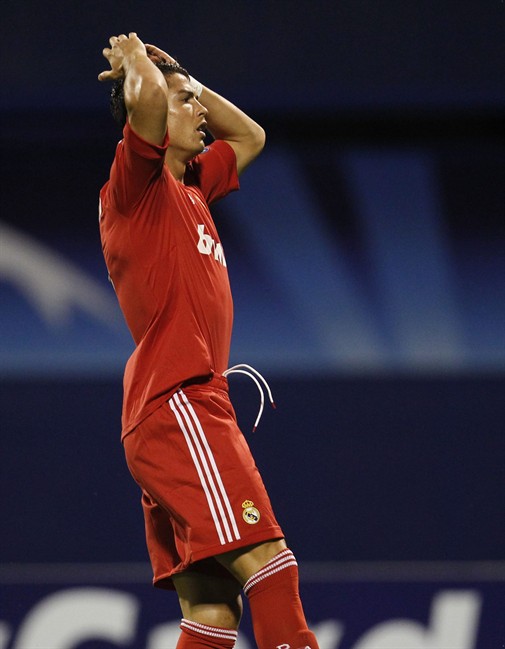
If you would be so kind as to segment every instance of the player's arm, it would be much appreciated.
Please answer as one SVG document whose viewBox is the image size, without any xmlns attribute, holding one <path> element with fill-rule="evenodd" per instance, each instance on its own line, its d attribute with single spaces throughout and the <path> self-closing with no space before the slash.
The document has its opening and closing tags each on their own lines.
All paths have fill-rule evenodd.
<svg viewBox="0 0 505 649">
<path fill-rule="evenodd" d="M 145 46 L 133 31 L 128 36 L 124 35 L 114 36 L 109 39 L 111 47 L 103 49 L 103 55 L 109 62 L 111 69 L 103 72 L 98 76 L 100 81 L 111 79 L 124 78 L 124 98 L 130 124 L 133 130 L 144 139 L 155 144 L 161 144 L 164 139 L 167 127 L 168 93 L 165 78 L 161 72 L 148 57 Z"/>
<path fill-rule="evenodd" d="M 265 145 L 265 133 L 262 127 L 228 100 L 203 85 L 198 100 L 208 111 L 206 118 L 208 128 L 214 138 L 226 141 L 234 150 L 237 163 L 237 170 L 239 174 L 259 155 Z M 175 59 L 165 52 L 154 45 L 146 44 L 148 56 L 155 62 L 164 61 L 175 63 Z"/>
<path fill-rule="evenodd" d="M 237 170 L 239 174 L 259 155 L 265 145 L 265 133 L 262 127 L 228 100 L 208 88 L 204 87 L 198 101 L 208 109 L 206 119 L 209 130 L 214 138 L 226 141 L 234 150 L 237 162 Z"/>
</svg>

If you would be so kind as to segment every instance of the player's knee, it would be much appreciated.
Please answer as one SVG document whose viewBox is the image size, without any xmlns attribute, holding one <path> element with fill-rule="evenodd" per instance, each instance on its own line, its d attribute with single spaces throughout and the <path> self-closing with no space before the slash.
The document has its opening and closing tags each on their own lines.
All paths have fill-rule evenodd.
<svg viewBox="0 0 505 649">
<path fill-rule="evenodd" d="M 188 605 L 184 602 L 181 602 L 181 607 L 184 618 L 206 626 L 237 630 L 242 616 L 242 602 L 240 597 L 235 602 L 221 603 L 222 604 L 210 603 L 211 604 L 202 603 L 198 605 Z"/>
<path fill-rule="evenodd" d="M 219 562 L 228 569 L 235 578 L 243 585 L 250 577 L 256 573 L 275 556 L 287 548 L 284 538 L 263 542 L 235 550 L 216 557 Z"/>
<path fill-rule="evenodd" d="M 240 592 L 240 585 L 231 578 L 213 578 L 197 573 L 188 572 L 173 576 L 173 581 L 178 595 L 181 608 L 184 618 L 201 624 L 232 629 L 238 628 L 242 613 L 242 600 Z"/>
</svg>

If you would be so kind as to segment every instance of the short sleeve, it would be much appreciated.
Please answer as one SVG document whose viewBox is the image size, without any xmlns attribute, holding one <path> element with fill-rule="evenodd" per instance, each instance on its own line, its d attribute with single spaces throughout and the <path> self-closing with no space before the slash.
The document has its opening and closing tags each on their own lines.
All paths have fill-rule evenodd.
<svg viewBox="0 0 505 649">
<path fill-rule="evenodd" d="M 124 214 L 132 210 L 143 195 L 149 185 L 162 174 L 165 156 L 169 141 L 167 132 L 162 145 L 156 145 L 148 142 L 135 133 L 127 121 L 123 131 L 123 138 L 118 144 L 114 161 L 111 170 L 109 188 L 109 199 L 116 210 Z"/>
<path fill-rule="evenodd" d="M 194 184 L 198 186 L 206 201 L 209 205 L 217 201 L 233 191 L 239 189 L 239 184 L 235 153 L 230 145 L 224 141 L 216 140 L 194 159 L 189 166 L 185 182 L 189 185 Z"/>
</svg>

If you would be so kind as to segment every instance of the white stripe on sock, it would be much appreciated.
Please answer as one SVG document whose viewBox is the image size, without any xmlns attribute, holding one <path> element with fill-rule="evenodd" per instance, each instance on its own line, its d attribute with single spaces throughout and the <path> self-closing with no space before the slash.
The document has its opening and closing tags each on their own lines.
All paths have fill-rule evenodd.
<svg viewBox="0 0 505 649">
<path fill-rule="evenodd" d="M 186 619 L 182 619 L 180 624 L 181 628 L 186 628 L 203 635 L 225 639 L 232 641 L 236 641 L 238 634 L 236 630 L 210 626 L 209 626 L 194 622 Z"/>
<path fill-rule="evenodd" d="M 294 559 L 294 556 L 291 550 L 285 549 L 276 555 L 259 570 L 253 577 L 259 576 L 265 572 L 269 571 L 272 566 L 275 566 L 281 563 L 287 559 Z"/>
<path fill-rule="evenodd" d="M 247 595 L 250 589 L 255 585 L 264 579 L 288 567 L 298 565 L 296 560 L 291 550 L 285 549 L 271 560 L 260 570 L 249 578 L 245 584 L 243 589 L 245 594 Z"/>
</svg>

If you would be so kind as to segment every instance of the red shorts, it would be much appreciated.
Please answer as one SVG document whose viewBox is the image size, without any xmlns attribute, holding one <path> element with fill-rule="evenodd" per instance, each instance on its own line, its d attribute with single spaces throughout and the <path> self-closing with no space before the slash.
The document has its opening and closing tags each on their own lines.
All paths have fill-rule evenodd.
<svg viewBox="0 0 505 649">
<path fill-rule="evenodd" d="M 283 533 L 275 518 L 266 490 L 246 441 L 240 430 L 229 398 L 227 380 L 221 376 L 215 376 L 209 383 L 190 385 L 179 390 L 123 440 L 129 470 L 142 489 L 142 504 L 144 512 L 147 543 L 156 587 L 172 588 L 171 575 L 190 569 L 226 573 L 216 561 L 201 561 L 234 549 L 269 540 L 283 538 Z"/>
</svg>

